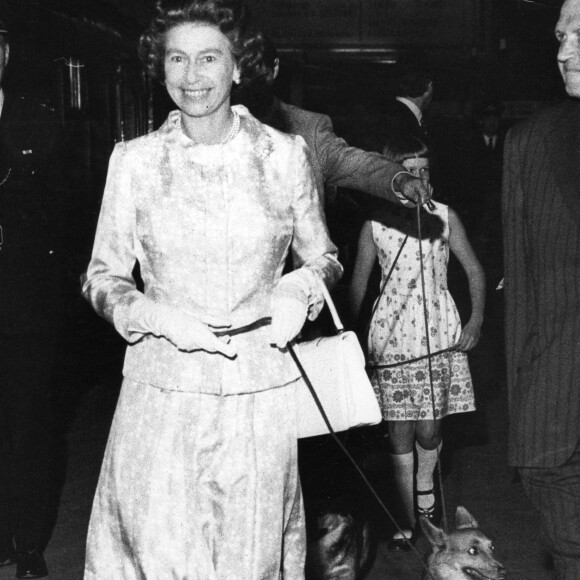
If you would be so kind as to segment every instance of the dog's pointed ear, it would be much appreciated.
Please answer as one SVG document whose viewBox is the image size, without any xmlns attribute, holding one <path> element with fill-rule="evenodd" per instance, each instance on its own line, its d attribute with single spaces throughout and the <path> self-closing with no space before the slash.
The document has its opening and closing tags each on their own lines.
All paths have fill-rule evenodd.
<svg viewBox="0 0 580 580">
<path fill-rule="evenodd" d="M 420 524 L 424 534 L 429 541 L 433 548 L 442 548 L 446 543 L 447 539 L 447 535 L 444 530 L 439 528 L 432 524 L 430 520 L 424 517 L 420 517 Z"/>
<path fill-rule="evenodd" d="M 455 520 L 455 525 L 456 529 L 478 528 L 479 526 L 477 520 L 469 513 L 467 509 L 462 506 L 458 506 L 456 511 Z"/>
</svg>

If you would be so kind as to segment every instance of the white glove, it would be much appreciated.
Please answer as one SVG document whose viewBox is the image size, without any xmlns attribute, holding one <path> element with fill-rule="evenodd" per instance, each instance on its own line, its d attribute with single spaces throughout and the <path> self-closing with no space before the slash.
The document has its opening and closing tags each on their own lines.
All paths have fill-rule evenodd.
<svg viewBox="0 0 580 580">
<path fill-rule="evenodd" d="M 300 269 L 285 275 L 281 278 L 273 292 L 272 303 L 271 343 L 283 349 L 300 332 L 308 314 L 309 297 L 311 290 L 311 273 Z"/>
<path fill-rule="evenodd" d="M 306 319 L 307 311 L 307 305 L 299 300 L 288 298 L 281 298 L 274 301 L 272 309 L 271 338 L 271 343 L 275 344 L 278 348 L 284 348 L 290 341 L 296 337 L 302 328 Z"/>
<path fill-rule="evenodd" d="M 179 349 L 185 351 L 203 350 L 209 352 L 219 352 L 232 359 L 236 354 L 236 348 L 227 341 L 219 338 L 210 329 L 225 329 L 231 326 L 229 322 L 208 314 L 198 317 L 179 308 L 155 302 L 149 299 L 142 299 L 132 306 L 131 316 L 132 322 L 130 330 L 149 333 L 167 338 L 171 342 Z"/>
</svg>

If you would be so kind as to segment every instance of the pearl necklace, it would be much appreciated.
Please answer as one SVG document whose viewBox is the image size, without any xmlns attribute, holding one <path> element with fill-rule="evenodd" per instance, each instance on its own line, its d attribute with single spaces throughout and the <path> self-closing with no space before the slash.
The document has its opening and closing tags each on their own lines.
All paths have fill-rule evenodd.
<svg viewBox="0 0 580 580">
<path fill-rule="evenodd" d="M 230 128 L 228 132 L 223 139 L 215 143 L 210 143 L 205 145 L 223 145 L 232 140 L 237 134 L 240 128 L 240 117 L 237 112 L 232 110 L 234 117 L 233 121 Z M 183 131 L 182 127 L 181 118 L 181 114 L 177 116 L 176 125 L 179 128 Z"/>
</svg>

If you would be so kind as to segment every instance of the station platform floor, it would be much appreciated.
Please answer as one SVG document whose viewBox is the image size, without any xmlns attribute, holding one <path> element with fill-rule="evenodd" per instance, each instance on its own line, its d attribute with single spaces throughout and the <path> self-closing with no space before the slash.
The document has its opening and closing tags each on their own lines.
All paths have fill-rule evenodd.
<svg viewBox="0 0 580 580">
<path fill-rule="evenodd" d="M 546 550 L 539 517 L 525 496 L 522 486 L 513 480 L 514 472 L 506 463 L 507 406 L 504 382 L 480 380 L 485 393 L 479 395 L 479 412 L 451 419 L 446 430 L 443 457 L 443 486 L 447 514 L 451 522 L 456 506 L 463 505 L 475 516 L 484 532 L 494 539 L 497 557 L 507 569 L 509 580 L 548 580 L 554 577 Z M 66 462 L 57 520 L 51 539 L 45 552 L 52 580 L 82 580 L 86 534 L 92 500 L 109 429 L 121 381 L 121 353 L 119 341 L 102 331 L 110 355 L 108 359 L 99 354 L 99 343 L 89 345 L 83 353 L 74 353 L 74 360 L 65 371 L 68 377 L 66 388 L 60 393 L 57 408 L 61 409 L 63 429 L 63 456 Z M 362 512 L 369 517 L 377 547 L 373 565 L 367 576 L 368 580 L 404 579 L 414 580 L 422 577 L 422 562 L 412 553 L 392 553 L 385 548 L 393 528 L 364 490 L 359 489 L 358 495 Z M 358 455 L 365 471 L 389 507 L 396 502 L 389 487 L 388 467 L 382 450 L 371 446 Z M 484 377 L 491 367 L 484 343 L 480 352 L 473 361 L 474 379 Z M 0 569 L 0 580 L 16 577 L 14 567 Z M 416 548 L 422 556 L 427 552 L 428 546 L 425 538 L 420 538 Z M 92 367 L 87 361 L 100 361 Z"/>
</svg>

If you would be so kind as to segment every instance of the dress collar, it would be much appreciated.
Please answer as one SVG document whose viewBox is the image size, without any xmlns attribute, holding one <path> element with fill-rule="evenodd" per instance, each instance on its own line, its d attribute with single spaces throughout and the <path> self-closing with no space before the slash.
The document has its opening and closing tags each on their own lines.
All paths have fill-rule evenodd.
<svg viewBox="0 0 580 580">
<path fill-rule="evenodd" d="M 208 147 L 213 147 L 217 145 L 224 145 L 234 139 L 240 129 L 241 123 L 240 117 L 251 116 L 247 108 L 241 105 L 234 105 L 231 109 L 234 114 L 234 125 L 223 142 L 209 145 L 194 143 L 183 131 L 181 125 L 181 110 L 175 110 L 170 112 L 166 120 L 159 129 L 159 133 L 170 140 L 193 146 Z"/>
</svg>

